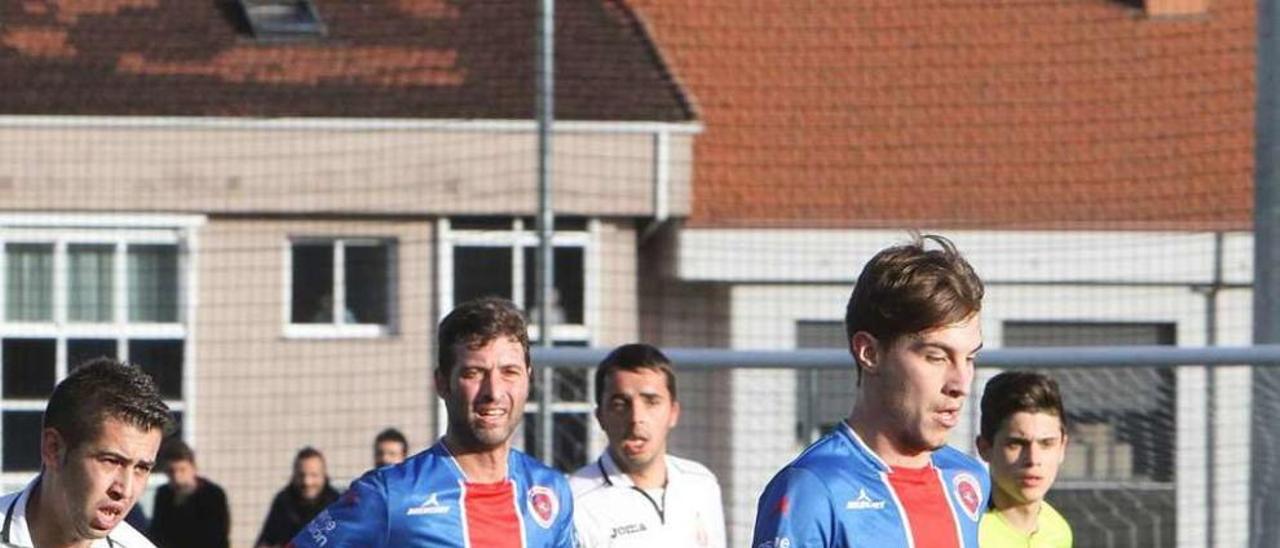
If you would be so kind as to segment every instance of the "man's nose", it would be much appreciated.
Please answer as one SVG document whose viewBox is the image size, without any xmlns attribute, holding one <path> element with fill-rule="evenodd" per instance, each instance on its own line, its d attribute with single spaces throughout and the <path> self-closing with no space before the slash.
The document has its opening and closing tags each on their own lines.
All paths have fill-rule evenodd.
<svg viewBox="0 0 1280 548">
<path fill-rule="evenodd" d="M 114 500 L 120 500 L 126 498 L 132 491 L 132 485 L 134 478 L 130 468 L 126 467 L 122 467 L 114 476 L 108 490 L 108 495 Z"/>
</svg>

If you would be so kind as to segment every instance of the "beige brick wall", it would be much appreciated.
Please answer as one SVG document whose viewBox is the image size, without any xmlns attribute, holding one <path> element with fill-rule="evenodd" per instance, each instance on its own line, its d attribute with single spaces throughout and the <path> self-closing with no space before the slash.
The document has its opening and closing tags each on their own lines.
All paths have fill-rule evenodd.
<svg viewBox="0 0 1280 548">
<path fill-rule="evenodd" d="M 224 486 L 232 504 L 234 546 L 249 546 L 257 534 L 273 494 L 288 481 L 293 454 L 304 445 L 313 445 L 327 454 L 330 473 L 339 489 L 370 466 L 372 437 L 384 427 L 394 425 L 405 431 L 416 451 L 432 442 L 436 398 L 429 381 L 430 351 L 434 323 L 433 224 L 429 221 L 335 221 L 237 220 L 213 218 L 201 233 L 199 245 L 199 298 L 196 328 L 196 402 L 195 444 L 202 472 Z M 285 251 L 289 236 L 368 236 L 394 238 L 397 242 L 398 328 L 395 334 L 375 339 L 291 339 L 284 337 Z"/>
<path fill-rule="evenodd" d="M 107 127 L 74 128 L 0 127 L 0 203 L 10 210 L 86 210 L 215 213 L 313 213 L 322 212 L 388 214 L 532 214 L 536 209 L 536 139 L 532 133 L 485 131 L 352 131 Z M 641 216 L 653 214 L 655 137 L 638 133 L 576 133 L 557 135 L 554 144 L 555 207 L 558 214 Z M 673 214 L 688 213 L 691 137 L 673 136 L 670 189 L 681 194 L 670 199 Z"/>
</svg>

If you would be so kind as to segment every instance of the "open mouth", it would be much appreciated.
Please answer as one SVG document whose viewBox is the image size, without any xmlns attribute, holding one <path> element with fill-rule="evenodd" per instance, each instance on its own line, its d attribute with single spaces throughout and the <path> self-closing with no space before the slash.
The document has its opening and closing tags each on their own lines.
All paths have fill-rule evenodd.
<svg viewBox="0 0 1280 548">
<path fill-rule="evenodd" d="M 959 407 L 954 409 L 946 409 L 937 411 L 938 422 L 947 428 L 953 428 L 958 424 L 960 416 L 960 411 Z"/>
<path fill-rule="evenodd" d="M 116 504 L 106 504 L 98 506 L 92 520 L 91 525 L 94 529 L 103 530 L 111 530 L 123 519 L 124 513 L 124 506 Z"/>
<path fill-rule="evenodd" d="M 647 445 L 648 439 L 643 437 L 635 436 L 629 436 L 623 440 L 622 447 L 625 452 L 629 454 L 637 454 L 642 452 Z"/>
<path fill-rule="evenodd" d="M 483 408 L 474 410 L 474 415 L 479 418 L 480 422 L 487 423 L 498 423 L 503 421 L 508 414 L 505 409 L 495 407 L 493 408 Z"/>
</svg>

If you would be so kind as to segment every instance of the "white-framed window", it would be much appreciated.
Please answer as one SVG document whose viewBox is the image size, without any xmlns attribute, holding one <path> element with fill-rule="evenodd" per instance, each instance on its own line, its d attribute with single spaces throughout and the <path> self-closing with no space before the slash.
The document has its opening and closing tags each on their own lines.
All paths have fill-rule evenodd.
<svg viewBox="0 0 1280 548">
<path fill-rule="evenodd" d="M 190 439 L 194 401 L 192 339 L 195 227 L 204 220 L 198 217 L 55 216 L 0 216 L 0 480 L 7 488 L 20 485 L 39 469 L 39 435 L 43 411 L 52 390 L 76 366 L 92 358 L 105 356 L 134 363 L 151 375 L 177 420 L 178 434 Z"/>
<path fill-rule="evenodd" d="M 539 305 L 534 280 L 539 241 L 536 226 L 529 218 L 484 218 L 443 219 L 439 222 L 441 278 L 441 314 L 447 313 L 458 303 L 484 296 L 497 296 L 509 299 L 526 311 L 531 322 L 530 339 L 536 345 L 540 334 L 535 322 Z M 592 344 L 595 304 L 598 300 L 597 220 L 557 219 L 553 242 L 554 301 L 550 310 L 553 344 L 560 346 L 587 346 Z M 592 457 L 588 441 L 594 403 L 592 371 L 584 369 L 557 369 L 552 372 L 554 436 L 553 451 L 556 465 L 563 470 L 574 470 Z M 542 376 L 535 376 L 524 424 L 523 447 L 536 457 L 539 440 L 537 393 L 541 390 Z"/>
<path fill-rule="evenodd" d="M 393 333 L 395 324 L 396 256 L 396 241 L 388 238 L 329 238 L 299 237 L 288 240 L 286 255 L 285 335 L 289 337 L 310 338 L 379 337 Z"/>
</svg>

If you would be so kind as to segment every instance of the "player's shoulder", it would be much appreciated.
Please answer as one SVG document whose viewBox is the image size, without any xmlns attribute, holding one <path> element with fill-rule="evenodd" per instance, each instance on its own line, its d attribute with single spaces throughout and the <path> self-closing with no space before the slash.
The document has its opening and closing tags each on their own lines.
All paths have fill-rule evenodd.
<svg viewBox="0 0 1280 548">
<path fill-rule="evenodd" d="M 567 491 L 569 486 L 563 474 L 559 471 L 544 464 L 523 452 L 512 448 L 509 454 L 508 464 L 512 471 L 525 475 L 531 484 L 540 485 L 551 484 L 557 487 L 562 487 Z"/>
<path fill-rule="evenodd" d="M 123 548 L 155 548 L 154 544 L 145 536 L 127 523 L 122 521 L 115 529 L 113 529 L 109 536 L 114 546 L 120 546 Z"/>
<path fill-rule="evenodd" d="M 668 454 L 666 457 L 669 467 L 675 470 L 680 476 L 682 480 L 703 483 L 718 483 L 717 478 L 713 472 L 701 463 L 690 459 L 683 458 Z"/>
<path fill-rule="evenodd" d="M 811 444 L 791 461 L 787 467 L 805 471 L 820 476 L 824 476 L 833 471 L 847 471 L 861 467 L 865 464 L 862 459 L 854 458 L 857 453 L 848 439 L 837 430 L 827 434 Z"/>
<path fill-rule="evenodd" d="M 608 485 L 607 479 L 597 461 L 592 461 L 578 469 L 569 475 L 567 480 L 571 491 L 574 497 L 581 497 L 592 491 L 603 488 Z"/>
<path fill-rule="evenodd" d="M 1038 519 L 1038 524 L 1041 529 L 1047 532 L 1051 532 L 1055 537 L 1064 537 L 1069 539 L 1073 536 L 1069 522 L 1051 505 L 1046 501 L 1042 501 L 1042 507 Z"/>
<path fill-rule="evenodd" d="M 932 457 L 933 463 L 937 466 L 945 470 L 960 471 L 965 471 L 982 475 L 986 474 L 985 468 L 976 458 L 953 447 L 947 445 L 935 451 Z"/>
</svg>

